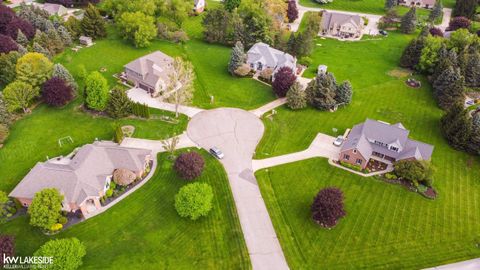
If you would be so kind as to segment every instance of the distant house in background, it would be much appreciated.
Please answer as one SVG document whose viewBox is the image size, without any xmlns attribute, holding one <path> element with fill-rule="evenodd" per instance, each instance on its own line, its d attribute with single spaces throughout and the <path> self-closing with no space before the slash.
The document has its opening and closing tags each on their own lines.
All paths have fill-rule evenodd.
<svg viewBox="0 0 480 270">
<path fill-rule="evenodd" d="M 159 94 L 163 95 L 167 89 L 170 79 L 171 69 L 172 71 L 173 58 L 159 51 L 157 51 L 139 58 L 131 62 L 124 66 L 126 78 L 135 84 L 135 87 L 142 89 L 153 95 Z"/>
<path fill-rule="evenodd" d="M 296 58 L 289 54 L 273 48 L 267 44 L 260 42 L 253 45 L 247 53 L 247 64 L 250 65 L 250 68 L 256 71 L 261 71 L 268 68 L 273 69 L 273 76 L 278 69 L 285 66 L 291 68 L 295 73 L 297 72 L 296 63 L 297 62 Z"/>
<path fill-rule="evenodd" d="M 80 44 L 88 47 L 93 45 L 93 42 L 91 37 L 81 36 L 80 36 L 79 40 Z"/>
<path fill-rule="evenodd" d="M 45 3 L 45 4 L 38 6 L 42 9 L 48 12 L 50 15 L 51 16 L 57 15 L 58 16 L 63 16 L 67 14 L 68 12 L 67 8 L 62 5 L 50 3 Z"/>
<path fill-rule="evenodd" d="M 389 164 L 399 160 L 406 160 L 410 159 L 421 160 L 430 160 L 434 146 L 409 139 L 409 131 L 400 123 L 392 125 L 384 122 L 367 119 L 365 122 L 354 126 L 342 146 L 339 158 L 340 161 L 349 163 L 353 165 L 360 165 L 362 169 L 366 167 L 369 160 L 372 159 L 380 161 L 384 163 Z"/>
<path fill-rule="evenodd" d="M 322 15 L 321 25 L 319 34 L 325 36 L 329 36 L 341 38 L 361 38 L 362 34 L 364 23 L 363 19 L 358 15 L 351 15 L 347 14 L 324 11 Z"/>
<path fill-rule="evenodd" d="M 205 0 L 194 0 L 194 9 L 193 7 L 194 12 L 199 13 L 203 12 L 205 8 Z"/>
<path fill-rule="evenodd" d="M 9 195 L 9 196 L 17 199 L 23 206 L 28 207 L 31 203 L 36 193 L 44 189 L 51 188 L 55 188 L 64 196 L 64 200 L 62 204 L 62 209 L 66 211 L 73 212 L 80 210 L 84 216 L 94 212 L 101 207 L 100 199 L 110 187 L 113 173 L 116 169 L 125 169 L 131 171 L 139 178 L 142 176 L 149 165 L 151 158 L 151 150 L 122 147 L 115 143 L 111 142 L 96 142 L 94 143 L 85 145 L 75 152 L 66 157 L 60 157 L 37 163 Z"/>
<path fill-rule="evenodd" d="M 436 0 L 400 0 L 398 1 L 399 5 L 407 6 L 411 7 L 412 6 L 430 9 L 433 8 L 436 2 Z"/>
</svg>

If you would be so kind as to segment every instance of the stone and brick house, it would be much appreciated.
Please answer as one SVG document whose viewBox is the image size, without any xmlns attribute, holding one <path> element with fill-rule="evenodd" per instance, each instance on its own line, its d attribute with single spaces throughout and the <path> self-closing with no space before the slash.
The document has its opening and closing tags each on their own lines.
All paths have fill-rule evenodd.
<svg viewBox="0 0 480 270">
<path fill-rule="evenodd" d="M 430 160 L 434 147 L 431 145 L 408 138 L 410 132 L 401 123 L 391 124 L 375 120 L 367 119 L 365 122 L 354 126 L 343 143 L 340 153 L 339 160 L 354 165 L 360 165 L 362 169 L 366 167 L 370 159 L 377 160 L 387 164 L 391 164 L 396 161 L 409 159 L 424 160 Z"/>
<path fill-rule="evenodd" d="M 329 36 L 341 38 L 360 38 L 363 32 L 364 22 L 362 18 L 358 15 L 353 15 L 341 13 L 332 12 L 328 11 L 323 11 L 322 17 L 320 31 L 319 35 L 324 36 Z"/>
<path fill-rule="evenodd" d="M 28 207 L 31 203 L 36 193 L 44 189 L 51 188 L 55 188 L 64 196 L 64 200 L 62 204 L 62 209 L 69 212 L 74 212 L 80 210 L 84 215 L 92 213 L 102 206 L 100 204 L 100 199 L 109 188 L 113 173 L 117 169 L 126 169 L 135 173 L 139 179 L 150 164 L 151 156 L 151 150 L 122 147 L 115 143 L 111 142 L 97 142 L 85 145 L 67 156 L 50 159 L 45 162 L 38 162 L 8 196 L 18 200 L 24 207 Z"/>
</svg>

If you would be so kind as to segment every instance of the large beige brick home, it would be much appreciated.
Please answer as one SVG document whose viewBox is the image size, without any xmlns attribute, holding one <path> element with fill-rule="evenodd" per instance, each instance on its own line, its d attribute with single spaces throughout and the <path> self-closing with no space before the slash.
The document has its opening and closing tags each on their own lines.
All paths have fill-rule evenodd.
<svg viewBox="0 0 480 270">
<path fill-rule="evenodd" d="M 324 11 L 322 15 L 321 25 L 319 34 L 322 36 L 329 36 L 341 38 L 361 38 L 362 34 L 364 23 L 363 19 L 358 15 L 353 15 L 341 13 L 332 12 L 328 11 Z"/>
<path fill-rule="evenodd" d="M 134 83 L 135 87 L 142 89 L 153 95 L 162 94 L 164 95 L 170 82 L 170 75 L 172 71 L 173 58 L 159 51 L 156 51 L 152 53 L 141 57 L 131 62 L 124 66 L 124 70 L 127 80 L 128 80 Z"/>
<path fill-rule="evenodd" d="M 387 164 L 391 164 L 396 161 L 409 159 L 424 160 L 430 160 L 434 147 L 428 144 L 413 140 L 408 137 L 410 132 L 401 123 L 391 124 L 375 120 L 367 119 L 365 122 L 354 126 L 342 146 L 339 158 L 339 160 L 345 162 L 365 168 L 370 159 L 378 160 Z"/>
<path fill-rule="evenodd" d="M 24 207 L 28 207 L 31 203 L 35 193 L 48 188 L 55 188 L 64 196 L 64 200 L 62 204 L 62 209 L 66 211 L 73 212 L 80 210 L 83 215 L 89 214 L 94 212 L 101 207 L 100 203 L 100 199 L 109 188 L 113 173 L 117 169 L 126 169 L 135 173 L 138 178 L 142 176 L 150 162 L 151 158 L 151 150 L 122 147 L 115 143 L 111 142 L 96 142 L 94 143 L 85 145 L 67 156 L 54 158 L 47 161 L 37 163 L 9 195 L 9 196 L 18 200 Z"/>
</svg>

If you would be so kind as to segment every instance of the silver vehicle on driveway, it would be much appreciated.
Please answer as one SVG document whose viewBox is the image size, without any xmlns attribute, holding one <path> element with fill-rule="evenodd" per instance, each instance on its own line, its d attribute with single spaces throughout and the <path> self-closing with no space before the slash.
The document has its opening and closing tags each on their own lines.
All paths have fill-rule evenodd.
<svg viewBox="0 0 480 270">
<path fill-rule="evenodd" d="M 338 136 L 333 143 L 333 145 L 337 146 L 341 146 L 344 140 L 343 136 Z"/>
<path fill-rule="evenodd" d="M 222 151 L 216 147 L 211 147 L 213 148 L 210 148 L 209 152 L 214 156 L 219 159 L 223 159 L 224 157 L 224 155 Z"/>
</svg>

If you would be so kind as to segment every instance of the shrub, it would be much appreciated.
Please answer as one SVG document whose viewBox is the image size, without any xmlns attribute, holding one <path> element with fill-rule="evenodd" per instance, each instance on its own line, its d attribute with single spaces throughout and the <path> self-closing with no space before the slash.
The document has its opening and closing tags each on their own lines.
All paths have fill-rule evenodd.
<svg viewBox="0 0 480 270">
<path fill-rule="evenodd" d="M 362 170 L 361 166 L 359 165 L 354 165 L 347 162 L 341 161 L 340 160 L 340 164 L 345 167 L 353 170 L 361 172 Z"/>
<path fill-rule="evenodd" d="M 251 71 L 251 69 L 249 65 L 247 64 L 241 64 L 234 72 L 234 74 L 240 77 L 244 77 L 248 75 Z"/>
<path fill-rule="evenodd" d="M 86 93 L 86 103 L 89 108 L 99 111 L 103 111 L 106 107 L 108 101 L 109 93 L 108 85 L 107 81 L 99 72 L 95 71 L 90 74 L 86 79 L 85 85 Z"/>
<path fill-rule="evenodd" d="M 339 188 L 332 187 L 321 189 L 314 199 L 314 201 L 311 207 L 312 215 L 313 220 L 318 224 L 324 227 L 329 228 L 335 226 L 338 222 L 338 220 L 346 215 L 343 202 L 344 198 L 343 193 Z"/>
<path fill-rule="evenodd" d="M 260 77 L 261 78 L 266 81 L 269 82 L 271 81 L 273 73 L 273 69 L 269 68 L 265 68 L 267 69 L 262 70 L 259 75 Z"/>
<path fill-rule="evenodd" d="M 4 143 L 5 142 L 9 135 L 9 130 L 8 126 L 4 125 L 5 124 L 0 124 L 0 145 Z"/>
<path fill-rule="evenodd" d="M 199 218 L 208 214 L 212 208 L 213 192 L 211 186 L 205 183 L 194 183 L 183 186 L 180 190 L 175 196 L 175 206 L 176 210 L 181 217 L 186 217 L 195 220 Z"/>
<path fill-rule="evenodd" d="M 108 189 L 105 194 L 106 197 L 109 198 L 113 195 L 113 189 Z"/>
<path fill-rule="evenodd" d="M 46 230 L 50 230 L 55 223 L 57 222 L 61 215 L 61 204 L 63 200 L 63 196 L 59 193 L 57 189 L 52 188 L 50 189 L 44 189 L 41 191 L 36 193 L 33 199 L 31 204 L 28 209 L 28 213 L 30 216 L 30 224 L 41 228 Z"/>
<path fill-rule="evenodd" d="M 79 268 L 82 264 L 82 260 L 86 253 L 86 249 L 83 243 L 76 238 L 67 238 L 61 239 L 51 240 L 47 242 L 37 250 L 34 254 L 34 256 L 47 257 L 54 257 L 53 265 L 49 265 L 48 269 L 64 269 L 73 270 Z"/>
<path fill-rule="evenodd" d="M 309 66 L 311 65 L 313 61 L 310 57 L 306 56 L 304 56 L 300 58 L 298 62 L 300 64 L 305 66 Z"/>
<path fill-rule="evenodd" d="M 453 18 L 452 18 L 449 24 L 448 29 L 450 31 L 455 31 L 461 28 L 467 29 L 470 27 L 471 23 L 471 22 L 468 18 L 464 17 L 455 17 Z"/>
<path fill-rule="evenodd" d="M 58 224 L 59 223 L 63 225 L 67 223 L 68 221 L 68 220 L 65 216 L 61 216 L 58 220 Z"/>
<path fill-rule="evenodd" d="M 394 171 L 397 176 L 410 181 L 416 186 L 418 186 L 418 182 L 429 181 L 432 175 L 432 170 L 429 165 L 426 161 L 410 160 L 401 160 L 394 163 Z"/>
<path fill-rule="evenodd" d="M 274 78 L 272 83 L 272 87 L 275 94 L 279 97 L 285 97 L 288 91 L 293 84 L 296 80 L 296 76 L 291 68 L 285 66 L 281 68 L 274 74 Z"/>
<path fill-rule="evenodd" d="M 115 88 L 111 91 L 110 95 L 106 109 L 107 114 L 113 118 L 121 118 L 129 116 L 132 112 L 132 102 L 129 98 L 124 90 L 116 88 Z"/>
<path fill-rule="evenodd" d="M 429 29 L 429 33 L 433 36 L 443 37 L 444 35 L 443 31 L 439 28 L 434 27 Z"/>
<path fill-rule="evenodd" d="M 204 168 L 205 163 L 202 156 L 196 152 L 189 152 L 187 153 L 182 153 L 175 161 L 174 168 L 178 175 L 182 178 L 188 180 L 192 180 L 200 176 Z"/>
<path fill-rule="evenodd" d="M 65 105 L 70 102 L 73 98 L 73 90 L 71 86 L 67 82 L 60 78 L 56 77 L 52 77 L 52 78 L 48 80 L 43 84 L 42 89 L 42 100 L 47 104 L 51 106 L 60 107 Z"/>
<path fill-rule="evenodd" d="M 302 87 L 299 82 L 295 82 L 290 88 L 287 93 L 286 97 L 287 99 L 287 106 L 292 109 L 295 110 L 304 108 L 307 106 L 307 102 L 305 90 Z"/>
<path fill-rule="evenodd" d="M 10 51 L 14 51 L 18 50 L 18 46 L 16 42 L 10 37 L 5 35 L 0 34 L 0 53 L 9 53 Z"/>
<path fill-rule="evenodd" d="M 15 255 L 15 239 L 13 236 L 5 235 L 0 235 L 0 268 L 3 268 L 3 263 L 4 265 L 3 259 L 4 255 L 6 256 L 10 256 L 10 257 Z"/>
<path fill-rule="evenodd" d="M 63 227 L 63 225 L 59 223 L 55 223 L 55 224 L 51 226 L 50 231 L 55 232 L 56 232 L 62 229 Z"/>
<path fill-rule="evenodd" d="M 389 180 L 395 180 L 399 178 L 394 174 L 392 173 L 387 173 L 383 176 Z"/>
</svg>

